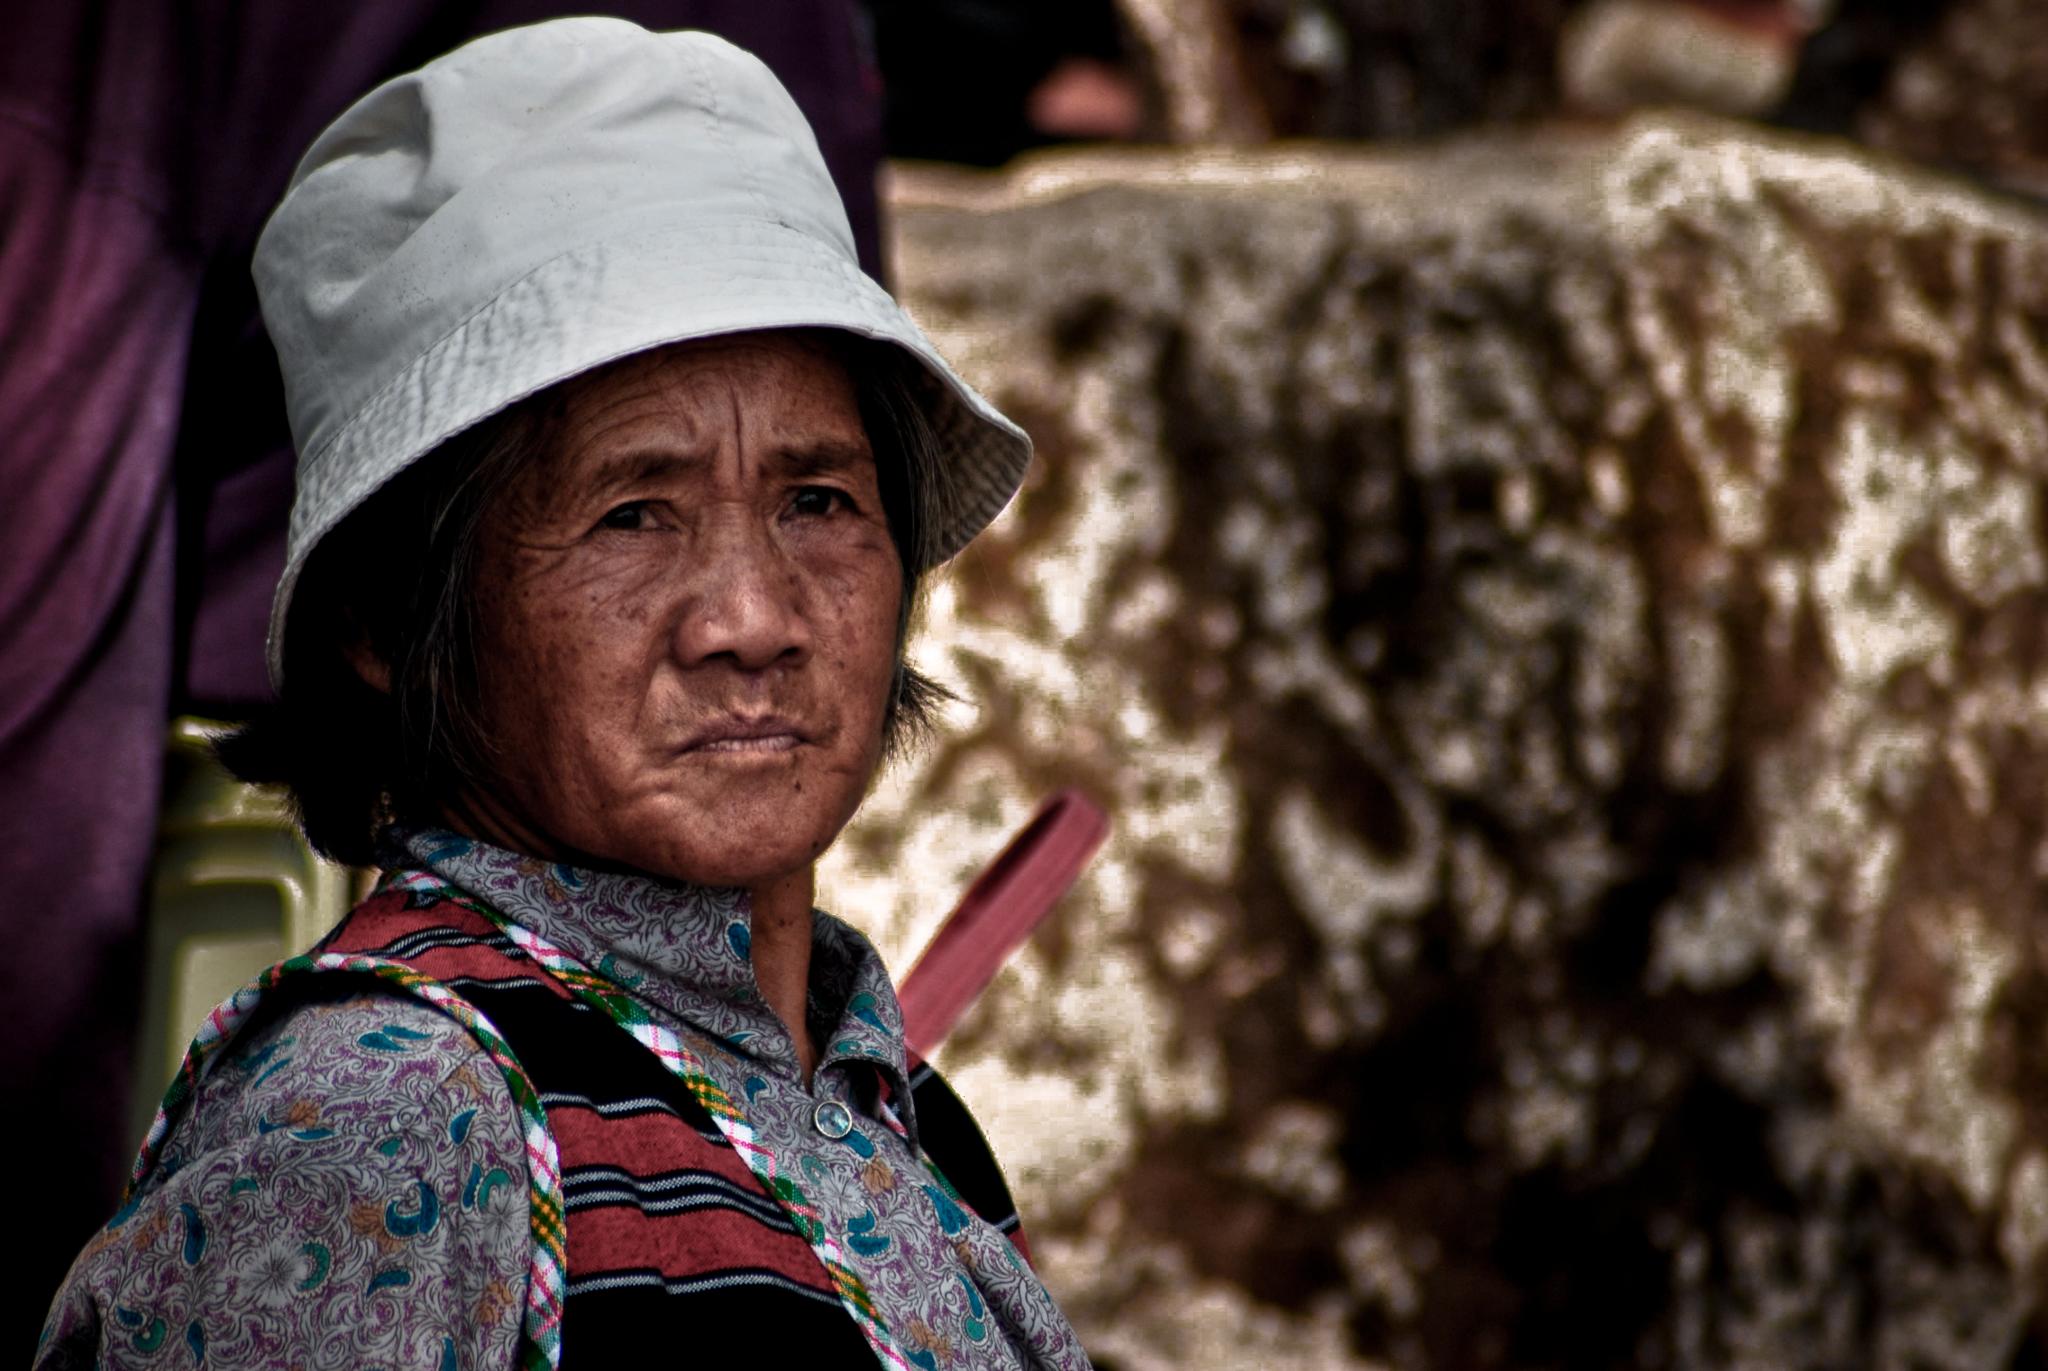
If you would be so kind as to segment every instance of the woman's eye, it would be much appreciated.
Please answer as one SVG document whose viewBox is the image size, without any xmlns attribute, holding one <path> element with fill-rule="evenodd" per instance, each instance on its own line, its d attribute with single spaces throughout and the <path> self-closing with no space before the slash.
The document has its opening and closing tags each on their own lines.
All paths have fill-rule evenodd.
<svg viewBox="0 0 2048 1371">
<path fill-rule="evenodd" d="M 623 504 L 607 512 L 600 521 L 600 526 L 607 529 L 633 531 L 645 528 L 648 523 L 646 502 L 636 501 Z"/>
<path fill-rule="evenodd" d="M 821 516 L 852 508 L 852 500 L 843 491 L 833 487 L 819 486 L 807 486 L 799 489 L 792 500 L 792 511 L 798 514 L 809 516 Z"/>
</svg>

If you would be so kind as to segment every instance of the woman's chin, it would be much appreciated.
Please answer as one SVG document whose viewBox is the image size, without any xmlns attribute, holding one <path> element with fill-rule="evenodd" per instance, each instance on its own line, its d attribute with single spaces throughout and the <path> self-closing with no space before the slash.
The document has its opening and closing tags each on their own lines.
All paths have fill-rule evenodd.
<svg viewBox="0 0 2048 1371">
<path fill-rule="evenodd" d="M 758 888 L 806 874 L 838 834 L 843 822 L 805 821 L 787 812 L 767 814 L 747 823 L 744 815 L 729 812 L 707 825 L 700 810 L 689 823 L 674 822 L 637 833 L 616 834 L 596 848 L 610 863 L 670 881 L 715 887 Z"/>
</svg>

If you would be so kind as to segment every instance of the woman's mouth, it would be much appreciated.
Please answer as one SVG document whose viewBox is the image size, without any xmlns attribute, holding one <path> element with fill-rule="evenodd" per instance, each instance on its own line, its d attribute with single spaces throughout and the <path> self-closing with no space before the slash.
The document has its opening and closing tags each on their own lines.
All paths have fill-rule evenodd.
<svg viewBox="0 0 2048 1371">
<path fill-rule="evenodd" d="M 691 747 L 692 751 L 714 753 L 768 753 L 788 751 L 798 746 L 802 740 L 793 733 L 784 732 L 752 737 L 732 737 L 711 739 Z"/>
<path fill-rule="evenodd" d="M 793 750 L 807 740 L 807 733 L 793 721 L 782 715 L 741 716 L 729 715 L 706 724 L 691 734 L 682 748 L 685 753 L 750 754 L 774 754 Z"/>
</svg>

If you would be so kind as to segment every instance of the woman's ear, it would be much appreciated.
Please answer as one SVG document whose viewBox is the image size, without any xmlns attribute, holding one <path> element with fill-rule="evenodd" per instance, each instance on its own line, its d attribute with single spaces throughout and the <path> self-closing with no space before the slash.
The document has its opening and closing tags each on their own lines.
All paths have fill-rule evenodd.
<svg viewBox="0 0 2048 1371">
<path fill-rule="evenodd" d="M 391 694 L 391 667 L 384 655 L 377 651 L 360 619 L 352 612 L 345 612 L 346 626 L 344 655 L 359 678 L 373 689 L 387 696 Z"/>
</svg>

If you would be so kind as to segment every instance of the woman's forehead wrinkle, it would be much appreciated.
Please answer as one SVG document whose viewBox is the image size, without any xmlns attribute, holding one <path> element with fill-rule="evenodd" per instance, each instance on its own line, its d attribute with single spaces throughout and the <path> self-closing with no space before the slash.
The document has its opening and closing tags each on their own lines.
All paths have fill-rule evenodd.
<svg viewBox="0 0 2048 1371">
<path fill-rule="evenodd" d="M 634 446 L 646 446 L 646 438 L 658 434 L 664 438 L 677 440 L 679 446 L 690 446 L 705 426 L 702 406 L 686 385 L 678 385 L 674 377 L 644 369 L 607 376 L 581 396 L 589 416 L 580 423 L 586 445 L 601 444 L 624 432 Z"/>
<path fill-rule="evenodd" d="M 831 350 L 810 338 L 770 335 L 688 344 L 628 358 L 577 383 L 569 392 L 541 500 L 569 501 L 635 484 L 713 475 L 730 464 L 728 475 L 797 477 L 835 475 L 856 477 L 873 470 L 874 461 L 851 378 Z"/>
<path fill-rule="evenodd" d="M 695 413 L 674 395 L 652 385 L 599 385 L 579 395 L 568 416 L 557 448 L 558 476 L 568 478 L 580 491 L 597 490 L 679 475 L 711 458 Z"/>
<path fill-rule="evenodd" d="M 782 339 L 773 342 L 764 339 L 735 344 L 709 367 L 708 389 L 713 388 L 722 404 L 741 460 L 776 459 L 783 466 L 793 448 L 832 440 L 841 417 L 821 387 L 813 389 L 801 384 L 806 380 L 830 384 L 826 377 L 817 374 L 821 363 L 831 366 L 829 355 L 802 340 Z"/>
</svg>

